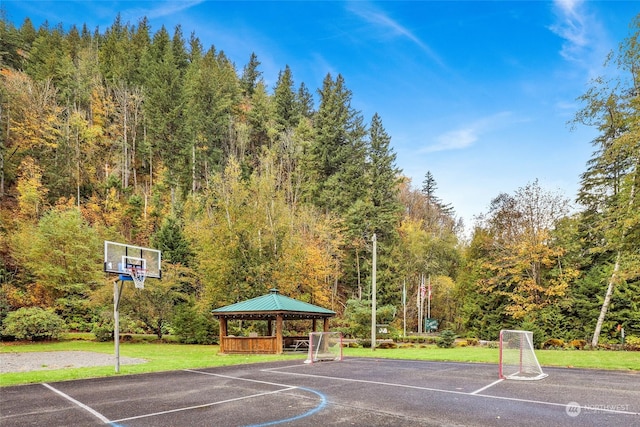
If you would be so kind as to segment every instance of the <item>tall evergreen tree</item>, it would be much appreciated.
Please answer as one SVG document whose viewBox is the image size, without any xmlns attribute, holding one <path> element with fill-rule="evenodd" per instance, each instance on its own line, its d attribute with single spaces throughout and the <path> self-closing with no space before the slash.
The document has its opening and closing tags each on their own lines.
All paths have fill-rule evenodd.
<svg viewBox="0 0 640 427">
<path fill-rule="evenodd" d="M 329 73 L 324 80 L 322 89 L 319 89 L 320 105 L 314 121 L 315 139 L 310 149 L 312 178 L 311 187 L 311 201 L 325 212 L 333 211 L 342 214 L 366 193 L 365 168 L 365 152 L 364 138 L 366 131 L 360 114 L 351 107 L 352 92 L 345 87 L 343 76 L 338 75 L 335 82 Z"/>
<path fill-rule="evenodd" d="M 26 17 L 23 22 L 22 26 L 20 28 L 20 32 L 23 44 L 22 47 L 28 52 L 37 35 L 37 33 L 30 18 Z"/>
<path fill-rule="evenodd" d="M 145 58 L 147 72 L 146 77 L 145 111 L 148 125 L 149 136 L 154 147 L 154 151 L 168 168 L 169 179 L 172 185 L 177 185 L 180 172 L 186 165 L 185 157 L 189 151 L 185 144 L 185 138 L 183 138 L 183 83 L 180 71 L 174 57 L 174 50 L 167 30 L 163 27 L 154 35 L 152 44 Z"/>
<path fill-rule="evenodd" d="M 176 68 L 179 70 L 181 75 L 185 73 L 189 63 L 188 58 L 188 54 L 186 49 L 185 42 L 182 32 L 181 26 L 177 25 L 175 28 L 174 33 L 171 44 L 172 49 L 173 53 L 173 60 Z"/>
<path fill-rule="evenodd" d="M 140 87 L 145 83 L 145 78 L 146 70 L 142 68 L 145 66 L 143 60 L 151 44 L 150 25 L 147 18 L 143 17 L 138 23 L 137 27 L 131 35 L 131 51 L 129 57 L 132 62 L 132 67 L 128 70 L 127 81 L 133 85 Z"/>
<path fill-rule="evenodd" d="M 437 185 L 436 181 L 431 172 L 427 171 L 421 190 L 427 199 L 427 216 L 425 219 L 428 227 L 432 228 L 437 226 L 443 219 L 453 219 L 454 211 L 450 204 L 446 204 L 436 195 Z"/>
<path fill-rule="evenodd" d="M 587 250 L 604 255 L 613 266 L 608 273 L 607 286 L 591 342 L 592 346 L 596 347 L 615 288 L 629 282 L 640 280 L 640 257 L 637 252 L 640 233 L 640 200 L 638 194 L 640 183 L 640 14 L 632 22 L 632 33 L 620 46 L 618 56 L 611 56 L 620 72 L 611 83 L 599 78 L 581 99 L 586 105 L 576 116 L 575 122 L 596 126 L 601 134 L 592 142 L 596 150 L 582 179 L 578 200 L 586 207 L 583 228 L 590 246 Z"/>
<path fill-rule="evenodd" d="M 277 82 L 274 89 L 274 104 L 276 128 L 280 133 L 288 129 L 293 129 L 297 124 L 299 120 L 299 107 L 297 106 L 295 93 L 293 89 L 293 80 L 291 71 L 288 65 L 279 73 Z"/>
<path fill-rule="evenodd" d="M 21 50 L 23 42 L 19 32 L 4 16 L 4 11 L 0 10 L 0 67 L 5 68 L 20 69 L 22 61 L 18 52 Z"/>
<path fill-rule="evenodd" d="M 113 24 L 106 30 L 102 38 L 99 52 L 100 58 L 100 65 L 103 76 L 109 83 L 115 83 L 128 80 L 130 66 L 129 56 L 133 50 L 129 43 L 130 38 L 129 29 L 122 21 L 122 17 L 119 13 L 115 19 Z"/>
<path fill-rule="evenodd" d="M 396 156 L 390 145 L 391 139 L 384 128 L 380 116 L 376 113 L 372 119 L 369 130 L 369 157 L 368 173 L 370 185 L 371 200 L 374 211 L 374 230 L 380 240 L 385 241 L 385 237 L 391 237 L 395 236 L 402 208 L 398 200 L 400 178 L 398 169 L 395 163 Z"/>
<path fill-rule="evenodd" d="M 161 227 L 153 237 L 152 242 L 155 248 L 162 251 L 163 260 L 175 264 L 180 264 L 184 266 L 189 267 L 193 261 L 194 255 L 189 242 L 184 235 L 183 226 L 177 216 L 170 216 L 166 218 Z"/>
<path fill-rule="evenodd" d="M 368 161 L 367 170 L 371 211 L 371 227 L 376 236 L 378 243 L 378 264 L 377 268 L 379 281 L 378 291 L 380 298 L 381 304 L 393 304 L 400 300 L 400 288 L 394 271 L 398 269 L 393 264 L 391 255 L 392 249 L 398 242 L 398 229 L 401 219 L 402 208 L 399 202 L 399 194 L 400 172 L 395 163 L 396 156 L 391 147 L 391 138 L 384 128 L 380 116 L 376 113 L 372 118 L 369 128 Z"/>
<path fill-rule="evenodd" d="M 298 88 L 296 99 L 299 110 L 298 114 L 301 118 L 304 117 L 304 118 L 311 119 L 314 113 L 314 102 L 313 97 L 304 83 L 303 81 Z"/>
<path fill-rule="evenodd" d="M 266 89 L 262 83 L 259 83 L 253 92 L 251 99 L 251 108 L 247 114 L 247 117 L 250 128 L 250 145 L 247 155 L 255 161 L 264 147 L 268 149 L 271 145 L 273 130 L 273 111 L 272 101 L 266 91 Z"/>
<path fill-rule="evenodd" d="M 251 97 L 258 84 L 261 82 L 262 78 L 261 79 L 262 72 L 258 70 L 260 63 L 258 59 L 256 54 L 252 52 L 249 62 L 245 66 L 240 80 L 241 88 L 243 95 L 247 97 Z"/>
</svg>

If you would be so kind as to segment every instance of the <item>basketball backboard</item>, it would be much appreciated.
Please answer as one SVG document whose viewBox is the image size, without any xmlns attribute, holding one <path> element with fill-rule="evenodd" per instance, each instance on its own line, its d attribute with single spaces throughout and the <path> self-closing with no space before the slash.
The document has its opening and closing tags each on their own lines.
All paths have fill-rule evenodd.
<svg viewBox="0 0 640 427">
<path fill-rule="evenodd" d="M 127 274 L 126 267 L 136 267 L 146 270 L 145 275 L 152 278 L 161 278 L 161 251 L 154 249 L 130 245 L 108 241 L 104 241 L 104 271 L 108 273 L 118 274 L 122 275 Z"/>
</svg>

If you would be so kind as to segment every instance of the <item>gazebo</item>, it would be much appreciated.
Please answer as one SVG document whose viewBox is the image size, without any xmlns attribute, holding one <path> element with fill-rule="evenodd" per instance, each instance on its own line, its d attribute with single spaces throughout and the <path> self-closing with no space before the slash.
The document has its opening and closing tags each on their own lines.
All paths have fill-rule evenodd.
<svg viewBox="0 0 640 427">
<path fill-rule="evenodd" d="M 274 289 L 265 295 L 212 310 L 213 315 L 220 320 L 220 354 L 241 354 L 245 353 L 266 354 L 282 354 L 286 343 L 283 334 L 283 321 L 288 320 L 299 320 L 308 319 L 312 320 L 312 331 L 316 331 L 317 319 L 323 319 L 323 331 L 329 332 L 329 319 L 337 314 L 333 311 L 279 294 L 278 290 Z M 229 319 L 234 320 L 260 320 L 267 321 L 267 336 L 254 336 L 244 337 L 228 336 L 227 323 Z M 307 337 L 287 337 L 287 344 L 293 345 L 297 348 L 308 344 Z M 273 321 L 275 321 L 275 336 L 273 329 Z"/>
</svg>

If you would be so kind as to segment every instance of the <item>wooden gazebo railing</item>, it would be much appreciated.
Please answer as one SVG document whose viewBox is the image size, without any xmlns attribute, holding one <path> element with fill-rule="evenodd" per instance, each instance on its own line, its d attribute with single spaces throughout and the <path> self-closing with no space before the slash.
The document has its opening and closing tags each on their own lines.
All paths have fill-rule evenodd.
<svg viewBox="0 0 640 427">
<path fill-rule="evenodd" d="M 276 354 L 280 353 L 277 338 L 272 336 L 250 337 L 235 337 L 225 336 L 220 338 L 220 353 L 245 354 Z"/>
</svg>

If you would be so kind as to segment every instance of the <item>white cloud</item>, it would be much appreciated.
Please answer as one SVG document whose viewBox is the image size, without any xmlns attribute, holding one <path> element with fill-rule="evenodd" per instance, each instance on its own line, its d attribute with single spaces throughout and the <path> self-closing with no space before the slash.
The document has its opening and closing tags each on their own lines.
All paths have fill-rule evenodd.
<svg viewBox="0 0 640 427">
<path fill-rule="evenodd" d="M 194 0 L 172 1 L 168 1 L 158 1 L 148 3 L 153 6 L 146 14 L 150 19 L 161 18 L 161 17 L 170 16 L 177 13 L 190 8 L 204 2 L 204 0 Z"/>
<path fill-rule="evenodd" d="M 436 137 L 434 143 L 420 150 L 421 153 L 455 150 L 463 149 L 473 145 L 482 135 L 497 129 L 505 127 L 506 125 L 523 121 L 521 120 L 513 120 L 511 112 L 501 112 L 496 114 L 482 118 L 457 129 L 451 130 Z"/>
<path fill-rule="evenodd" d="M 420 48 L 424 52 L 436 63 L 441 67 L 446 68 L 444 62 L 434 50 L 407 28 L 367 2 L 356 2 L 351 4 L 350 11 L 365 21 L 387 34 L 408 39 Z"/>
<path fill-rule="evenodd" d="M 577 65 L 586 70 L 591 78 L 595 77 L 609 49 L 609 44 L 606 32 L 595 14 L 589 12 L 588 4 L 583 0 L 554 0 L 555 23 L 550 26 L 550 30 L 564 40 L 560 54 L 564 59 Z"/>
<path fill-rule="evenodd" d="M 429 152 L 453 150 L 466 148 L 466 147 L 470 146 L 477 141 L 479 136 L 477 128 L 464 128 L 462 129 L 452 130 L 441 135 L 436 138 L 436 143 L 424 149 L 423 152 Z"/>
<path fill-rule="evenodd" d="M 557 22 L 551 26 L 551 30 L 565 40 L 560 54 L 566 59 L 572 61 L 579 60 L 583 54 L 588 45 L 589 37 L 585 23 L 587 17 L 583 15 L 582 4 L 582 0 L 555 0 L 555 6 L 557 17 Z"/>
</svg>

